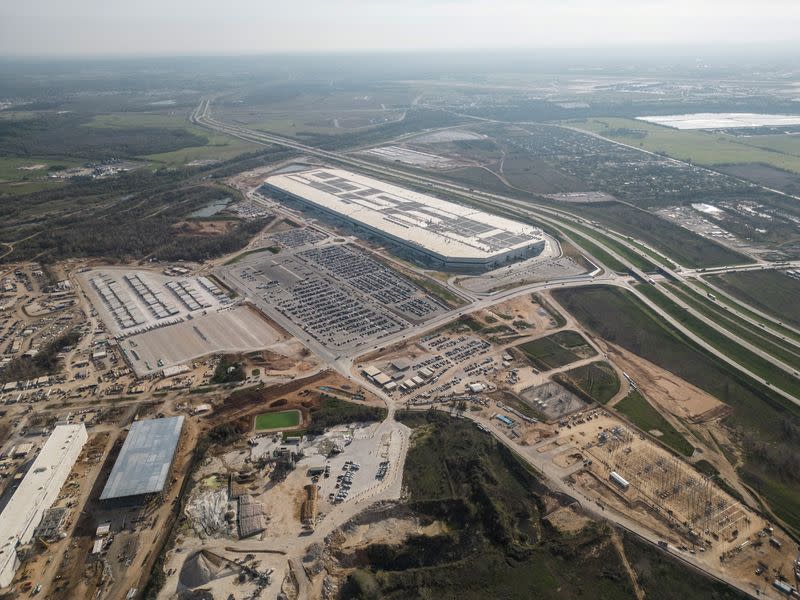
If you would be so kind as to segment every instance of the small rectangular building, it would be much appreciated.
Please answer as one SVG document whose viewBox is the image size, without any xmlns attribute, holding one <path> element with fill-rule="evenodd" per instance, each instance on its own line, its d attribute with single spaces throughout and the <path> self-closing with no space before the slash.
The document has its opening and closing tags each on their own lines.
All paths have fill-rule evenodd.
<svg viewBox="0 0 800 600">
<path fill-rule="evenodd" d="M 392 382 L 392 378 L 385 373 L 381 373 L 373 378 L 376 383 L 382 386 L 385 386 L 391 382 Z"/>
<path fill-rule="evenodd" d="M 612 471 L 609 476 L 609 479 L 624 491 L 627 491 L 630 485 L 629 482 L 616 472 Z"/>
<path fill-rule="evenodd" d="M 12 458 L 25 458 L 33 449 L 33 444 L 29 442 L 23 442 L 13 447 L 9 453 Z"/>
<path fill-rule="evenodd" d="M 368 377 L 373 378 L 380 374 L 382 372 L 377 367 L 370 365 L 372 366 L 368 366 L 363 369 L 363 373 Z"/>
<path fill-rule="evenodd" d="M 101 500 L 127 497 L 160 492 L 164 489 L 183 426 L 184 416 L 143 420 L 133 423 L 101 495 Z"/>
<path fill-rule="evenodd" d="M 163 368 L 162 373 L 162 377 L 166 379 L 175 376 L 185 373 L 189 372 L 190 368 L 184 364 L 180 364 Z"/>
<path fill-rule="evenodd" d="M 392 368 L 398 371 L 406 371 L 409 367 L 409 363 L 406 359 L 400 358 L 392 360 L 390 364 Z"/>
<path fill-rule="evenodd" d="M 84 424 L 75 425 L 59 425 L 54 428 L 26 475 L 0 515 L 0 531 L 3 535 L 0 539 L 0 587 L 7 587 L 13 579 L 18 563 L 16 551 L 17 546 L 29 543 L 44 514 L 56 500 L 63 485 L 66 481 L 88 437 Z"/>
</svg>

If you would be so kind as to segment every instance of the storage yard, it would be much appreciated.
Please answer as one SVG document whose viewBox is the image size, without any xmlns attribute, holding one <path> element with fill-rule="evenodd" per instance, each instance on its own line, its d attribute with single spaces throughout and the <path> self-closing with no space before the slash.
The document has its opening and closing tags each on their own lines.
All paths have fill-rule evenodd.
<svg viewBox="0 0 800 600">
<path fill-rule="evenodd" d="M 363 151 L 363 154 L 379 158 L 388 161 L 395 161 L 419 167 L 437 169 L 444 169 L 453 168 L 463 164 L 451 158 L 399 146 L 384 146 Z"/>
<path fill-rule="evenodd" d="M 93 307 L 111 334 L 115 337 L 125 357 L 138 377 L 154 375 L 209 354 L 224 352 L 248 352 L 268 347 L 282 339 L 282 335 L 252 308 L 234 303 L 212 280 L 206 277 L 166 276 L 156 272 L 111 268 L 81 272 L 78 277 Z"/>
<path fill-rule="evenodd" d="M 390 242 L 426 265 L 443 270 L 462 271 L 483 271 L 541 253 L 545 245 L 545 234 L 538 228 L 458 204 L 406 189 L 368 177 L 337 169 L 325 168 L 271 176 L 265 182 L 263 189 L 265 193 L 281 200 L 295 201 L 362 229 Z"/>
<path fill-rule="evenodd" d="M 190 315 L 216 310 L 231 303 L 230 299 L 207 277 L 189 278 L 174 278 L 154 272 L 115 268 L 105 268 L 101 270 L 88 270 L 79 274 L 78 278 L 110 332 L 115 336 L 121 338 L 182 321 Z"/>
</svg>

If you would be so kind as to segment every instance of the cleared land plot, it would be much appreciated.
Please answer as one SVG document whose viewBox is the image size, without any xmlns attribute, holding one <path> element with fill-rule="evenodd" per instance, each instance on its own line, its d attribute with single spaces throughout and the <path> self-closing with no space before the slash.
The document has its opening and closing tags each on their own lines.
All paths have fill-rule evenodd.
<svg viewBox="0 0 800 600">
<path fill-rule="evenodd" d="M 800 305 L 797 301 L 800 297 L 800 280 L 790 277 L 779 271 L 769 270 L 762 271 L 734 272 L 706 277 L 712 284 L 721 288 L 735 298 L 755 308 L 772 315 L 785 322 L 800 326 Z"/>
<path fill-rule="evenodd" d="M 187 362 L 209 354 L 223 352 L 227 353 L 248 352 L 262 349 L 280 340 L 280 334 L 250 307 L 238 307 L 234 309 L 212 313 L 173 325 L 163 327 L 132 336 L 121 342 L 121 346 L 138 376 L 144 376 L 156 372 L 162 368 Z"/>
<path fill-rule="evenodd" d="M 596 206 L 583 205 L 580 209 L 581 216 L 595 219 L 622 234 L 630 236 L 656 248 L 683 265 L 691 267 L 708 267 L 753 262 L 749 258 L 652 213 L 621 203 L 610 203 Z"/>
<path fill-rule="evenodd" d="M 577 331 L 564 331 L 523 344 L 517 347 L 526 357 L 533 366 L 540 370 L 546 371 L 560 367 L 590 356 L 594 356 L 596 352 Z"/>
<path fill-rule="evenodd" d="M 422 135 L 413 138 L 414 143 L 434 144 L 483 139 L 487 136 L 471 131 L 462 129 L 451 129 L 440 131 Z"/>
<path fill-rule="evenodd" d="M 655 152 L 664 153 L 672 157 L 702 165 L 711 166 L 742 163 L 762 163 L 797 173 L 800 172 L 800 157 L 743 144 L 740 137 L 714 132 L 679 130 L 652 124 L 634 119 L 618 118 L 593 118 L 582 121 L 569 121 L 567 125 L 596 133 L 614 140 Z"/>
<path fill-rule="evenodd" d="M 589 184 L 538 157 L 534 157 L 527 153 L 512 151 L 502 162 L 502 173 L 506 180 L 513 186 L 533 193 L 552 194 L 586 193 L 590 191 Z M 565 198 L 557 198 L 563 202 Z"/>
<path fill-rule="evenodd" d="M 598 361 L 562 373 L 559 377 L 562 382 L 574 387 L 601 404 L 605 404 L 615 396 L 620 390 L 620 381 L 615 371 L 608 362 Z"/>
<path fill-rule="evenodd" d="M 685 456 L 691 456 L 695 448 L 659 413 L 651 405 L 637 390 L 632 390 L 626 397 L 616 404 L 614 408 L 629 418 L 636 426 L 652 435 L 668 446 Z"/>
<path fill-rule="evenodd" d="M 726 403 L 734 409 L 728 423 L 750 437 L 759 449 L 770 448 L 769 452 L 747 452 L 740 472 L 747 482 L 755 485 L 776 512 L 791 527 L 800 528 L 800 481 L 784 469 L 774 457 L 773 452 L 782 451 L 792 454 L 797 449 L 784 433 L 784 427 L 795 428 L 800 422 L 799 410 L 756 382 L 752 381 L 690 342 L 626 292 L 606 287 L 557 290 L 554 295 L 558 302 L 584 325 L 606 339 L 675 374 Z"/>
<path fill-rule="evenodd" d="M 264 413 L 257 415 L 255 419 L 255 430 L 289 429 L 297 427 L 300 423 L 301 415 L 299 410 L 287 410 L 278 412 Z"/>
</svg>

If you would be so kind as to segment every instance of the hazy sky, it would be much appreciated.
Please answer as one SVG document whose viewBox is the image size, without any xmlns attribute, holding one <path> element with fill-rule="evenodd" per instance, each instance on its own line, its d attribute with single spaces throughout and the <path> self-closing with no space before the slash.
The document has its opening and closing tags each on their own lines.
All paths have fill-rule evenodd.
<svg viewBox="0 0 800 600">
<path fill-rule="evenodd" d="M 0 55 L 38 55 L 233 54 L 290 51 L 575 47 L 675 44 L 679 45 L 789 43 L 800 45 L 800 0 L 401 0 L 61 0 L 0 0 Z"/>
</svg>

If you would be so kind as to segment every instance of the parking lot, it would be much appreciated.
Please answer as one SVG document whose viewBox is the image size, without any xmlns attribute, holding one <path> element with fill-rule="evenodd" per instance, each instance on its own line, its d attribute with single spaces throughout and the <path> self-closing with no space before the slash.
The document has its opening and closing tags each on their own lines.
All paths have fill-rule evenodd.
<svg viewBox="0 0 800 600">
<path fill-rule="evenodd" d="M 409 361 L 402 358 L 388 357 L 382 361 L 373 365 L 384 377 L 384 390 L 394 396 L 406 399 L 412 404 L 424 404 L 437 396 L 464 392 L 464 385 L 470 382 L 484 380 L 497 369 L 497 362 L 494 357 L 486 356 L 492 348 L 490 343 L 473 335 L 455 335 L 436 333 L 421 338 L 416 345 L 425 352 Z M 380 384 L 377 374 L 371 378 Z"/>
<path fill-rule="evenodd" d="M 281 317 L 294 325 L 299 337 L 316 340 L 328 348 L 348 350 L 367 345 L 402 330 L 410 324 L 418 324 L 446 312 L 445 307 L 404 276 L 374 259 L 365 250 L 346 243 L 334 243 L 314 230 L 302 229 L 278 233 L 270 239 L 282 248 L 278 255 L 253 254 L 233 265 L 220 267 L 219 277 L 250 299 L 266 313 L 283 323 Z"/>
</svg>

